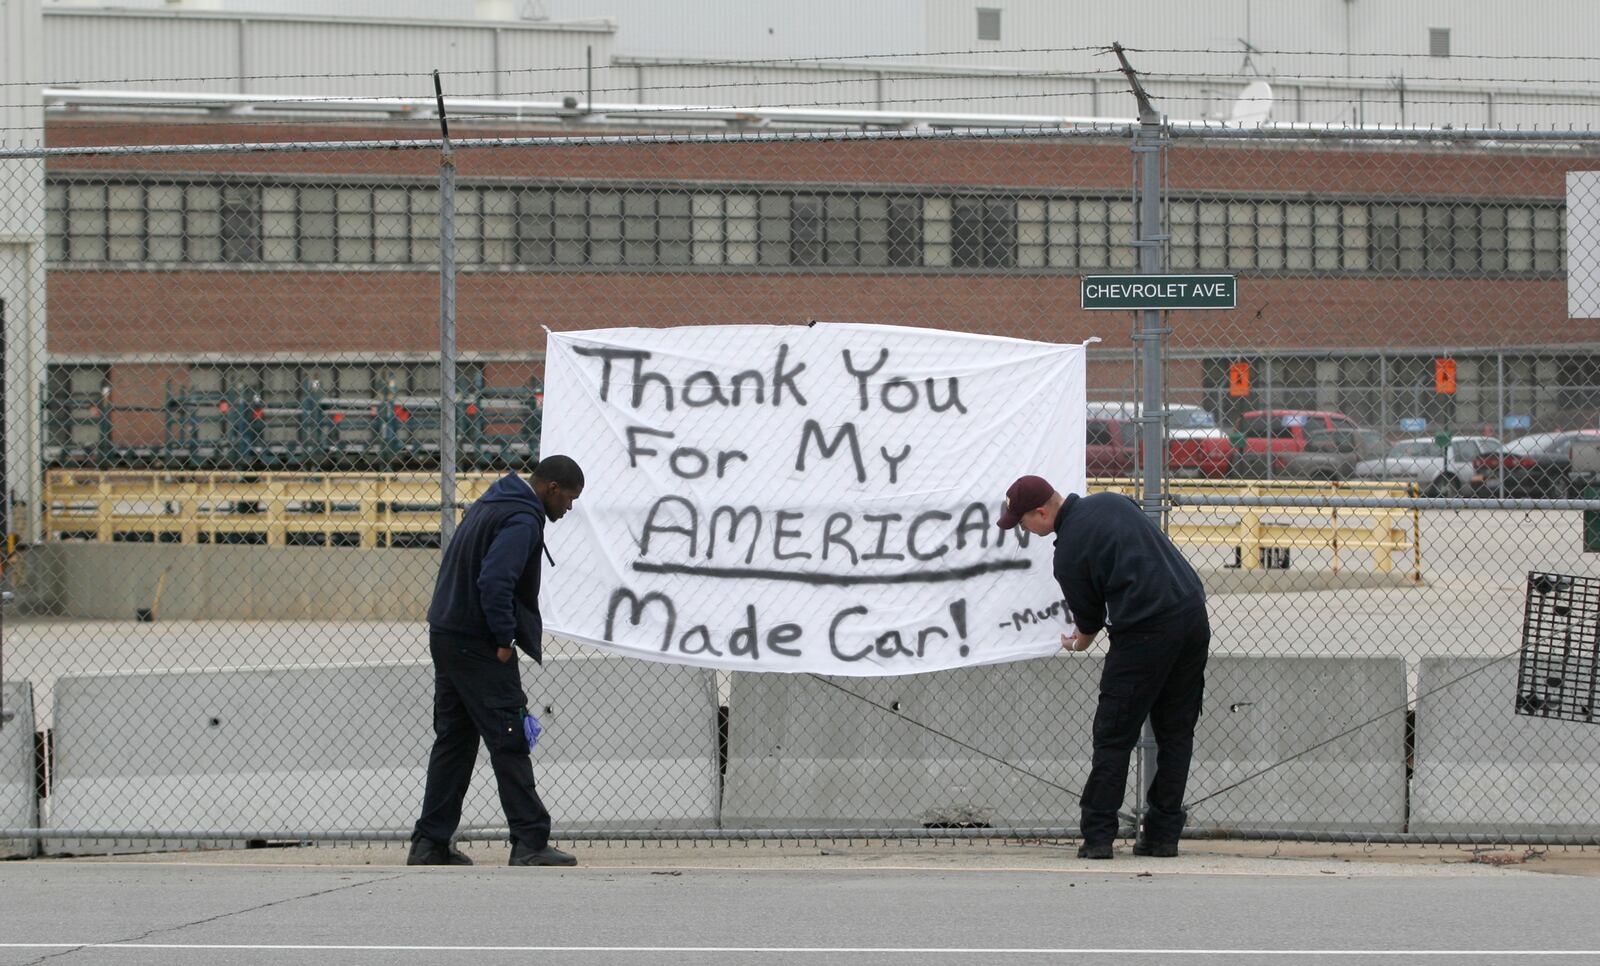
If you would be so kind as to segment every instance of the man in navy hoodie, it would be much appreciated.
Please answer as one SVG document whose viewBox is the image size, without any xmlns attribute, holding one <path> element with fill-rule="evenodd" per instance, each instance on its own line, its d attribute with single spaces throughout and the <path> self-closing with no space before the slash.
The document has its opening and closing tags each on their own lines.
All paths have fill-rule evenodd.
<svg viewBox="0 0 1600 966">
<path fill-rule="evenodd" d="M 567 456 L 549 456 L 537 464 L 529 481 L 512 472 L 495 482 L 469 509 L 445 551 L 428 613 L 430 649 L 435 671 L 434 734 L 421 815 L 414 828 L 407 865 L 471 865 L 471 860 L 452 845 L 481 737 L 488 749 L 512 841 L 510 866 L 572 866 L 576 857 L 549 845 L 551 818 L 537 794 L 523 719 L 526 703 L 516 660 L 516 648 L 540 663 L 542 626 L 538 603 L 545 524 L 562 518 L 581 494 L 585 478 L 577 463 Z"/>
<path fill-rule="evenodd" d="M 1187 814 L 1182 804 L 1192 755 L 1194 730 L 1201 710 L 1210 631 L 1204 589 L 1197 574 L 1169 539 L 1131 499 L 1114 493 L 1063 496 L 1039 476 L 1022 476 L 1011 485 L 998 524 L 1004 530 L 1020 525 L 1034 536 L 1055 535 L 1054 570 L 1076 630 L 1061 637 L 1064 650 L 1085 651 L 1103 627 L 1110 638 L 1093 725 L 1092 767 L 1080 800 L 1082 841 L 1079 857 L 1111 860 L 1132 751 L 1148 716 L 1158 748 L 1156 769 L 1149 787 L 1146 812 L 1133 850 L 1135 855 L 1175 857 Z"/>
</svg>

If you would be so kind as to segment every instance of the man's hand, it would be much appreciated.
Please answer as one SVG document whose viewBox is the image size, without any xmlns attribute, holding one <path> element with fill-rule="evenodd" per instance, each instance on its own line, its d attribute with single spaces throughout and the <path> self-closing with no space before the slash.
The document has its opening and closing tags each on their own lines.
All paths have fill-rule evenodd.
<svg viewBox="0 0 1600 966">
<path fill-rule="evenodd" d="M 1092 645 L 1095 634 L 1086 634 L 1075 629 L 1074 633 L 1069 635 L 1064 632 L 1061 636 L 1062 648 L 1069 651 L 1080 652 L 1087 650 Z"/>
<path fill-rule="evenodd" d="M 511 646 L 497 647 L 496 656 L 501 663 L 508 663 L 514 658 L 514 652 Z"/>
</svg>

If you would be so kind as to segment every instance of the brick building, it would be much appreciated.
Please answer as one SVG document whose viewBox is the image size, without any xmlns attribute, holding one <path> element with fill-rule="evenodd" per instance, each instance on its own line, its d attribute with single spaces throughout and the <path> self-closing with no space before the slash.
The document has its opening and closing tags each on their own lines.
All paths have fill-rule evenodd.
<svg viewBox="0 0 1600 966">
<path fill-rule="evenodd" d="M 1078 308 L 1079 275 L 1133 269 L 1132 165 L 1126 139 L 617 143 L 469 149 L 457 152 L 458 327 L 465 384 L 504 389 L 532 385 L 545 329 L 745 322 L 789 324 L 815 319 L 927 325 L 1055 341 L 1100 337 L 1090 375 L 1096 393 L 1114 399 L 1131 385 L 1128 317 Z M 1225 421 L 1254 405 L 1336 408 L 1393 431 L 1406 418 L 1449 429 L 1494 424 L 1506 413 L 1532 429 L 1594 419 L 1600 399 L 1589 322 L 1567 317 L 1564 266 L 1565 174 L 1593 163 L 1585 152 L 1458 144 L 1206 141 L 1178 138 L 1168 154 L 1168 263 L 1173 271 L 1222 271 L 1240 275 L 1238 309 L 1171 315 L 1174 398 L 1205 405 Z M 172 397 L 234 391 L 260 394 L 268 407 L 295 406 L 307 391 L 421 397 L 437 391 L 439 151 L 427 149 L 51 157 L 47 171 L 51 443 L 145 448 L 172 441 Z M 153 117 L 140 127 L 145 141 L 188 144 L 428 137 L 423 127 L 205 122 Z M 51 147 L 117 144 L 128 134 L 125 121 L 88 118 L 50 122 Z M 1455 359 L 1460 389 L 1447 398 L 1432 392 L 1434 359 Z M 1227 365 L 1242 360 L 1256 364 L 1249 396 L 1227 395 Z M 458 126 L 455 136 L 528 135 L 528 128 Z M 107 388 L 112 420 L 90 398 Z"/>
</svg>

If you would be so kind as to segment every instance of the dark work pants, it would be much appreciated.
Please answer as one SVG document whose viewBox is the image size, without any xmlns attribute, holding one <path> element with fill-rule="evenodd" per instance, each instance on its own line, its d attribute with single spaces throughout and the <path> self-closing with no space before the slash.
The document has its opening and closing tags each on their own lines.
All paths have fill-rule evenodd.
<svg viewBox="0 0 1600 966">
<path fill-rule="evenodd" d="M 430 634 L 430 646 L 435 672 L 433 720 L 435 739 L 429 762 L 421 816 L 412 835 L 448 843 L 457 831 L 480 740 L 487 746 L 512 839 L 538 851 L 548 845 L 552 820 L 536 792 L 531 760 L 521 717 L 526 704 L 516 658 L 503 664 L 496 657 L 493 641 L 463 641 Z"/>
<path fill-rule="evenodd" d="M 1185 820 L 1183 800 L 1192 754 L 1194 730 L 1201 711 L 1210 629 L 1204 607 L 1158 625 L 1146 624 L 1128 631 L 1111 631 L 1093 726 L 1093 755 L 1091 771 L 1080 800 L 1082 836 L 1087 843 L 1110 843 L 1119 831 L 1118 811 L 1124 797 L 1131 755 L 1148 716 L 1157 746 L 1157 763 L 1148 795 L 1144 831 L 1150 842 L 1177 842 Z"/>
</svg>

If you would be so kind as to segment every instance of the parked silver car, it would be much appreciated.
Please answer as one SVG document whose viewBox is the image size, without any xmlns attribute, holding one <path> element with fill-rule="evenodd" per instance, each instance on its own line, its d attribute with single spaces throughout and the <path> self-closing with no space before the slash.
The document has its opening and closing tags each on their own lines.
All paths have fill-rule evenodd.
<svg viewBox="0 0 1600 966">
<path fill-rule="evenodd" d="M 1394 443 L 1383 457 L 1361 461 L 1355 468 L 1354 477 L 1363 479 L 1415 482 L 1425 496 L 1450 496 L 1467 495 L 1481 488 L 1493 486 L 1493 481 L 1485 479 L 1480 457 L 1500 453 L 1504 447 L 1497 438 L 1483 436 L 1464 436 L 1451 439 L 1444 445 L 1435 437 L 1407 439 Z"/>
</svg>

